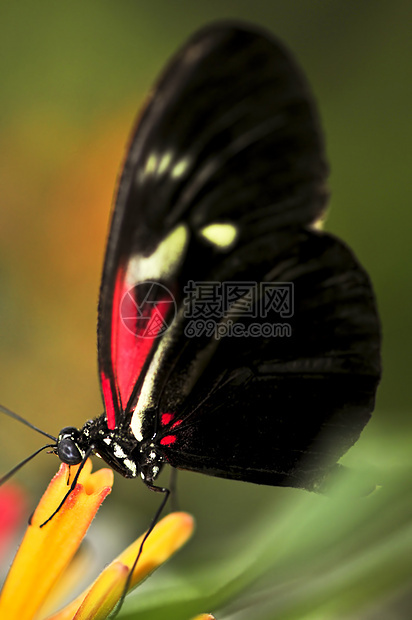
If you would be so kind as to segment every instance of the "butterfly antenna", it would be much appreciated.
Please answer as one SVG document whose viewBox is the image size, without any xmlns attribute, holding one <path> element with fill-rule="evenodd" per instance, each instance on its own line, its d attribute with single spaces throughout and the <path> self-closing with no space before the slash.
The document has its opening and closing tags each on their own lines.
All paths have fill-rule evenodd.
<svg viewBox="0 0 412 620">
<path fill-rule="evenodd" d="M 57 438 L 38 428 L 17 414 L 13 412 L 4 406 L 0 405 L 0 412 L 20 422 L 39 433 L 51 439 L 57 443 Z M 51 446 L 45 446 L 46 448 Z M 29 459 L 33 457 L 29 457 L 28 461 Z"/>
<path fill-rule="evenodd" d="M 48 448 L 54 448 L 56 444 L 48 444 L 35 451 L 34 453 L 27 457 L 1 478 L 0 479 L 0 487 L 8 480 L 20 469 L 28 462 L 44 450 Z"/>
<path fill-rule="evenodd" d="M 166 488 L 149 485 L 146 486 L 150 489 L 164 494 L 164 497 L 151 522 L 149 527 L 144 536 L 139 549 L 138 553 L 130 570 L 123 590 L 122 595 L 113 611 L 109 616 L 110 620 L 116 618 L 122 607 L 126 596 L 129 589 L 133 574 L 134 571 L 142 553 L 144 544 L 156 525 L 170 495 L 170 490 Z"/>
</svg>

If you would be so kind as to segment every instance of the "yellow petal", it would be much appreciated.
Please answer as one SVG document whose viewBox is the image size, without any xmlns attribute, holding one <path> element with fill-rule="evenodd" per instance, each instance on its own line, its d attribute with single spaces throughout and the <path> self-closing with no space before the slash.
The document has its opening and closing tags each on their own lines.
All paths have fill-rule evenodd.
<svg viewBox="0 0 412 620">
<path fill-rule="evenodd" d="M 124 585 L 129 573 L 128 567 L 120 562 L 112 562 L 101 574 L 98 579 L 93 585 L 85 597 L 79 608 L 73 617 L 73 620 L 105 620 L 121 596 L 123 592 Z"/>
<path fill-rule="evenodd" d="M 0 618 L 24 620 L 33 620 L 53 587 L 73 557 L 101 503 L 111 490 L 113 479 L 113 472 L 109 469 L 103 469 L 91 475 L 92 463 L 88 460 L 81 473 L 76 488 L 53 519 L 42 528 L 38 527 L 55 511 L 68 489 L 67 483 L 69 478 L 72 480 L 78 468 L 62 464 L 59 471 L 54 477 L 42 498 L 33 516 L 9 573 L 0 597 Z"/>
<path fill-rule="evenodd" d="M 100 575 L 91 587 L 61 611 L 49 618 L 49 620 L 104 620 L 116 605 L 122 595 L 128 575 L 139 551 L 143 536 L 141 536 L 111 563 Z M 167 516 L 158 523 L 145 542 L 142 553 L 133 574 L 130 585 L 130 590 L 164 562 L 185 543 L 193 532 L 194 525 L 193 518 L 186 513 L 176 512 Z"/>
</svg>

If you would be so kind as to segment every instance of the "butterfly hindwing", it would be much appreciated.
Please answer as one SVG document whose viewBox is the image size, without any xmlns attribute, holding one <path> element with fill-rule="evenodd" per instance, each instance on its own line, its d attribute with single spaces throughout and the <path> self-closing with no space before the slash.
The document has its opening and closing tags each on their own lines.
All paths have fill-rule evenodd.
<svg viewBox="0 0 412 620">
<path fill-rule="evenodd" d="M 312 488 L 321 482 L 328 470 L 357 439 L 370 417 L 380 374 L 380 334 L 375 302 L 369 278 L 347 247 L 334 237 L 325 233 L 307 231 L 300 234 L 292 250 L 282 257 L 273 273 L 279 281 L 292 283 L 294 294 L 294 313 L 282 324 L 290 326 L 290 330 L 268 338 L 250 336 L 221 339 L 207 368 L 199 376 L 198 383 L 178 409 L 178 426 L 164 428 L 163 435 L 170 438 L 164 450 L 171 465 L 219 476 L 263 483 Z M 173 404 L 168 401 L 167 394 L 176 396 L 182 369 L 177 361 L 175 370 L 169 377 L 169 388 L 161 402 L 161 411 L 173 411 Z M 260 319 L 239 318 L 245 328 Z M 277 322 L 273 313 L 264 320 Z"/>
</svg>

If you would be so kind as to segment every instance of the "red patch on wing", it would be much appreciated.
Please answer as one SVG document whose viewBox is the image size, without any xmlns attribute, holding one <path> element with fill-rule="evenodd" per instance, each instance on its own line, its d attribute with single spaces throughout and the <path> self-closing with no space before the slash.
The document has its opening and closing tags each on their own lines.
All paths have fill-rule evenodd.
<svg viewBox="0 0 412 620">
<path fill-rule="evenodd" d="M 167 446 L 173 444 L 176 440 L 176 436 L 172 435 L 168 435 L 166 436 L 160 440 L 160 444 L 164 446 Z"/>
<path fill-rule="evenodd" d="M 174 413 L 164 413 L 162 414 L 161 415 L 161 424 L 165 426 L 166 425 L 170 423 L 173 419 L 175 415 Z"/>
<path fill-rule="evenodd" d="M 177 427 L 181 424 L 182 424 L 183 420 L 177 420 L 171 427 L 171 429 L 173 429 Z"/>
<path fill-rule="evenodd" d="M 126 286 L 124 269 L 119 269 L 114 289 L 111 326 L 111 360 L 115 385 L 111 385 L 109 378 L 102 374 L 101 381 L 106 410 L 108 427 L 113 430 L 116 426 L 115 411 L 122 412 L 129 400 L 145 363 L 152 351 L 155 343 L 159 336 L 164 330 L 165 320 L 173 304 L 173 298 L 159 295 L 163 290 L 155 284 L 139 284 L 135 287 Z"/>
<path fill-rule="evenodd" d="M 115 410 L 113 400 L 113 395 L 110 383 L 110 380 L 102 371 L 101 376 L 101 383 L 106 412 L 108 428 L 112 430 L 114 429 L 116 425 Z"/>
</svg>

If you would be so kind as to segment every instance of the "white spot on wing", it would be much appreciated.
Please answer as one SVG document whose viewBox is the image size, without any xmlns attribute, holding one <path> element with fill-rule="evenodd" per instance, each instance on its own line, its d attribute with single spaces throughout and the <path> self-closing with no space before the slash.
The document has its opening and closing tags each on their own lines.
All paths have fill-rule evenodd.
<svg viewBox="0 0 412 620">
<path fill-rule="evenodd" d="M 146 410 L 154 405 L 153 398 L 153 393 L 155 385 L 155 381 L 157 376 L 157 371 L 163 356 L 168 347 L 173 336 L 173 325 L 164 335 L 160 341 L 146 374 L 134 413 L 131 422 L 131 430 L 138 441 L 143 441 L 142 431 L 143 421 Z"/>
<path fill-rule="evenodd" d="M 136 407 L 135 413 L 134 411 L 131 422 L 131 430 L 133 434 L 138 442 L 143 442 L 143 437 L 142 430 L 143 426 L 144 412 L 139 410 L 139 412 Z"/>
<path fill-rule="evenodd" d="M 161 241 L 155 250 L 151 255 L 146 257 L 139 254 L 134 255 L 129 262 L 126 275 L 126 283 L 130 288 L 140 282 L 147 280 L 158 280 L 169 277 L 176 272 L 184 257 L 184 252 L 188 242 L 189 236 L 188 230 L 186 226 L 182 224 L 174 228 L 165 239 Z"/>
<path fill-rule="evenodd" d="M 158 175 L 162 175 L 169 168 L 172 158 L 172 152 L 169 151 L 164 154 L 160 161 L 158 168 Z"/>
<path fill-rule="evenodd" d="M 174 180 L 180 177 L 185 173 L 189 166 L 189 159 L 188 158 L 184 159 L 183 159 L 174 166 L 171 172 L 171 176 Z"/>
<path fill-rule="evenodd" d="M 326 217 L 327 216 L 323 215 L 319 218 L 312 224 L 312 228 L 313 228 L 316 230 L 323 230 L 325 222 Z"/>
<path fill-rule="evenodd" d="M 158 159 L 156 155 L 152 153 L 149 157 L 146 164 L 145 170 L 145 174 L 151 174 L 155 171 L 157 164 Z"/>
<path fill-rule="evenodd" d="M 233 245 L 237 238 L 238 234 L 238 229 L 233 224 L 227 223 L 214 223 L 216 224 L 211 224 L 201 229 L 200 232 L 204 238 L 214 245 L 222 249 L 229 249 Z"/>
</svg>

